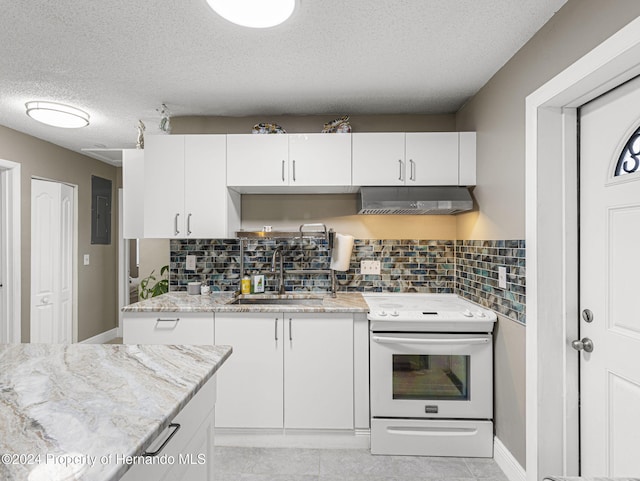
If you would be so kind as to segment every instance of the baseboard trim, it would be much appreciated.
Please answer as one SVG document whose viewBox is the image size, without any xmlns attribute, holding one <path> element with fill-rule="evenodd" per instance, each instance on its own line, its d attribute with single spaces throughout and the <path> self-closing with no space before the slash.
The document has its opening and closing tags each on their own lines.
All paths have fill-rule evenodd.
<svg viewBox="0 0 640 481">
<path fill-rule="evenodd" d="M 510 481 L 526 481 L 526 471 L 519 463 L 512 454 L 497 437 L 494 437 L 494 460 L 502 470 Z"/>
<path fill-rule="evenodd" d="M 97 335 L 82 341 L 79 343 L 96 344 L 103 344 L 108 342 L 118 337 L 118 328 L 114 328 L 110 330 Z"/>
</svg>

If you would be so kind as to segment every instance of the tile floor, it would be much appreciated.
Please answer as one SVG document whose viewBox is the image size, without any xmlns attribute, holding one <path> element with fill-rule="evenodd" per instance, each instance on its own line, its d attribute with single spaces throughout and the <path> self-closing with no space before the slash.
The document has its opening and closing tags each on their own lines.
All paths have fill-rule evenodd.
<svg viewBox="0 0 640 481">
<path fill-rule="evenodd" d="M 302 449 L 238 447 L 216 446 L 214 460 L 216 481 L 406 481 L 507 481 L 506 476 L 492 459 L 394 456 L 372 456 L 366 449 Z"/>
</svg>

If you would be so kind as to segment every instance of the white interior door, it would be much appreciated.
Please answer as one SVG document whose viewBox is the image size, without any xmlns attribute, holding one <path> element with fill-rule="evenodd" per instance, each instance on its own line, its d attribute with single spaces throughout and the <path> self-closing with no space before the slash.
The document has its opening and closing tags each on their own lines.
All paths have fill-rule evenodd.
<svg viewBox="0 0 640 481">
<path fill-rule="evenodd" d="M 68 343 L 72 343 L 73 323 L 73 276 L 74 242 L 74 190 L 71 186 L 64 184 L 60 184 L 61 191 L 60 206 L 60 263 L 59 286 L 60 319 L 57 325 L 58 332 L 56 336 L 57 342 Z"/>
<path fill-rule="evenodd" d="M 640 260 L 637 245 L 640 240 L 640 124 L 640 114 L 636 107 L 640 101 L 640 79 L 636 79 L 581 107 L 580 116 L 580 312 L 580 335 L 584 345 L 573 345 L 578 349 L 592 342 L 593 350 L 583 349 L 580 353 L 581 427 L 581 472 L 582 476 L 640 477 L 638 450 L 640 444 L 640 318 L 637 313 L 638 291 L 637 277 L 640 270 Z"/>
<path fill-rule="evenodd" d="M 48 343 L 72 343 L 73 315 L 73 253 L 75 212 L 73 187 L 56 182 L 32 179 L 31 256 L 31 342 Z"/>
</svg>

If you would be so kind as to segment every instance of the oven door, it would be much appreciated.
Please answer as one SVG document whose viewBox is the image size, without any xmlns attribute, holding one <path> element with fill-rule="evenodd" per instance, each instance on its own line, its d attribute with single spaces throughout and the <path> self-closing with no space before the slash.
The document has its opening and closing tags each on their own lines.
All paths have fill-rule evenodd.
<svg viewBox="0 0 640 481">
<path fill-rule="evenodd" d="M 490 334 L 372 333 L 370 351 L 371 413 L 373 417 L 488 419 L 493 418 L 493 384 L 492 339 Z"/>
</svg>

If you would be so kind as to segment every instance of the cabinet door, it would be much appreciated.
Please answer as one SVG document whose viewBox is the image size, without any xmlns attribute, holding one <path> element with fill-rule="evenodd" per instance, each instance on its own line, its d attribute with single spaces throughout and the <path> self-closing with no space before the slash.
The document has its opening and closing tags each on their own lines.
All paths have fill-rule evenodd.
<svg viewBox="0 0 640 481">
<path fill-rule="evenodd" d="M 356 133 L 352 134 L 352 154 L 353 186 L 377 186 L 404 185 L 406 176 L 405 171 L 405 133 Z"/>
<path fill-rule="evenodd" d="M 227 135 L 227 186 L 280 186 L 288 184 L 288 140 L 286 134 L 273 134 L 269 135 L 251 134 Z"/>
<path fill-rule="evenodd" d="M 227 204 L 225 171 L 226 161 L 226 137 L 222 135 L 186 135 L 185 140 L 185 226 L 186 236 L 190 238 L 222 238 L 227 237 Z"/>
<path fill-rule="evenodd" d="M 406 133 L 407 185 L 458 185 L 458 132 L 436 132 L 434 133 Z"/>
<path fill-rule="evenodd" d="M 233 428 L 283 428 L 283 320 L 281 315 L 264 313 L 217 313 L 215 323 L 215 344 L 233 346 L 233 353 L 218 374 L 218 394 L 216 406 L 215 426 Z"/>
<path fill-rule="evenodd" d="M 123 344 L 190 344 L 197 345 L 201 344 L 214 345 L 214 320 L 213 313 L 155 312 L 147 313 L 125 313 L 123 320 Z"/>
<path fill-rule="evenodd" d="M 162 444 L 166 442 L 166 446 L 158 452 L 157 456 L 173 456 L 175 463 L 134 464 L 120 479 L 124 481 L 146 481 L 150 480 L 159 481 L 213 481 L 213 467 L 214 433 L 213 429 L 214 407 L 216 391 L 216 376 L 208 380 L 183 409 L 171 420 L 171 424 L 178 424 L 180 428 L 168 427 L 147 447 L 146 452 L 152 452 L 158 450 Z M 170 440 L 167 438 L 173 433 Z"/>
<path fill-rule="evenodd" d="M 476 132 L 459 132 L 459 185 L 464 186 L 472 186 L 476 185 Z"/>
<path fill-rule="evenodd" d="M 144 168 L 145 179 L 144 186 L 144 233 L 146 238 L 173 238 L 186 236 L 184 212 L 184 136 L 176 135 L 151 135 L 145 137 Z"/>
<path fill-rule="evenodd" d="M 353 429 L 354 425 L 353 413 L 354 409 L 353 396 L 354 385 L 353 372 L 353 317 L 345 314 L 307 314 L 297 313 L 285 316 L 285 428 L 330 429 Z"/>
<path fill-rule="evenodd" d="M 122 151 L 123 159 L 122 165 L 123 185 L 123 238 L 128 239 L 144 238 L 144 150 L 140 149 L 126 149 Z"/>
<path fill-rule="evenodd" d="M 289 134 L 289 185 L 304 186 L 351 186 L 351 134 L 329 134 L 315 133 L 313 134 Z"/>
</svg>

